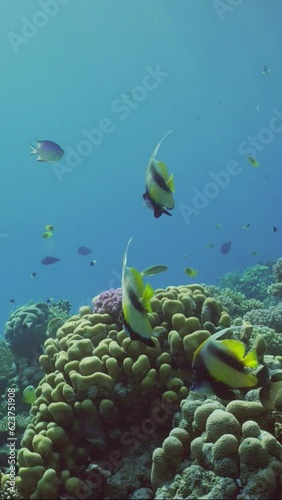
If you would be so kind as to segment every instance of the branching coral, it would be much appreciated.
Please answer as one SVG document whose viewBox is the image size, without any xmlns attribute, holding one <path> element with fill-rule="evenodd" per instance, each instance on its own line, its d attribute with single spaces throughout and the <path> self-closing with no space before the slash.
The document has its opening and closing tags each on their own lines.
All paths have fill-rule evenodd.
<svg viewBox="0 0 282 500">
<path fill-rule="evenodd" d="M 268 309 L 254 309 L 248 312 L 244 316 L 244 320 L 248 321 L 255 325 L 263 325 L 273 329 L 281 333 L 282 331 L 282 303 L 272 306 Z"/>
<path fill-rule="evenodd" d="M 12 375 L 14 367 L 14 356 L 8 345 L 4 340 L 0 339 L 0 377 L 4 377 L 8 378 Z"/>
</svg>

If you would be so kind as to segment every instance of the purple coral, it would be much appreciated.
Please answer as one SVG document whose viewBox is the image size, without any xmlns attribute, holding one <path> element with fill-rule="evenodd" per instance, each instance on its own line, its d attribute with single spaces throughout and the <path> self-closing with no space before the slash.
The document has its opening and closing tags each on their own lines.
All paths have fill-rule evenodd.
<svg viewBox="0 0 282 500">
<path fill-rule="evenodd" d="M 115 321 L 120 321 L 122 308 L 122 291 L 120 287 L 116 289 L 111 289 L 105 292 L 103 292 L 97 296 L 93 298 L 92 302 L 93 306 L 93 309 L 95 313 L 103 314 L 107 313 L 111 315 Z"/>
</svg>

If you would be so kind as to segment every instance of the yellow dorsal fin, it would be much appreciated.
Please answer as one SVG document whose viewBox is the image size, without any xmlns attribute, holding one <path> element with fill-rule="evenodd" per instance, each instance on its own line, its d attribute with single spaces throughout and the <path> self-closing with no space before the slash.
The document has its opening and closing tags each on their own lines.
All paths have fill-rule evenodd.
<svg viewBox="0 0 282 500">
<path fill-rule="evenodd" d="M 218 341 L 219 344 L 232 355 L 238 359 L 242 360 L 244 356 L 245 352 L 245 347 L 243 343 L 235 339 L 226 339 L 224 340 Z"/>
<path fill-rule="evenodd" d="M 252 368 L 256 368 L 258 365 L 257 354 L 256 350 L 252 350 L 244 357 L 243 361 L 245 366 Z"/>
<path fill-rule="evenodd" d="M 154 294 L 154 290 L 153 289 L 149 283 L 147 283 L 144 289 L 143 294 L 141 301 L 142 304 L 146 311 L 150 313 L 152 312 L 150 301 Z"/>
<path fill-rule="evenodd" d="M 134 268 L 130 268 L 130 269 L 134 283 L 134 285 L 138 294 L 139 298 L 143 296 L 144 290 L 144 285 L 142 275 Z"/>
<path fill-rule="evenodd" d="M 171 190 L 172 194 L 175 190 L 174 185 L 174 179 L 173 174 L 171 174 L 167 182 L 166 183 L 168 187 Z"/>
<path fill-rule="evenodd" d="M 167 167 L 162 161 L 157 161 L 157 165 L 158 169 L 160 172 L 163 178 L 167 183 L 169 176 L 168 172 Z"/>
</svg>

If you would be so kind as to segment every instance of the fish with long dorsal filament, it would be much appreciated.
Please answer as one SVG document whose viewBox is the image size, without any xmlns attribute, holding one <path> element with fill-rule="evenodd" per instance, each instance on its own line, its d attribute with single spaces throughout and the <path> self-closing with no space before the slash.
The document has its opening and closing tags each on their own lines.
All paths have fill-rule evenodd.
<svg viewBox="0 0 282 500">
<path fill-rule="evenodd" d="M 141 274 L 134 268 L 127 267 L 127 259 L 128 249 L 133 237 L 131 237 L 127 244 L 123 260 L 122 277 L 122 318 L 125 331 L 132 340 L 138 340 L 150 347 L 155 347 L 155 345 L 151 338 L 152 336 L 152 327 L 149 319 L 148 314 L 152 312 L 150 301 L 153 296 L 154 291 L 148 282 L 145 286 Z"/>
<path fill-rule="evenodd" d="M 174 184 L 173 173 L 169 176 L 167 168 L 163 162 L 156 160 L 156 156 L 161 145 L 164 140 L 172 131 L 170 130 L 162 138 L 155 148 L 150 158 L 145 175 L 145 193 L 143 194 L 143 198 L 147 207 L 154 211 L 154 217 L 158 218 L 163 214 L 171 216 L 169 211 L 174 208 L 175 204 L 173 196 L 174 188 Z"/>
</svg>

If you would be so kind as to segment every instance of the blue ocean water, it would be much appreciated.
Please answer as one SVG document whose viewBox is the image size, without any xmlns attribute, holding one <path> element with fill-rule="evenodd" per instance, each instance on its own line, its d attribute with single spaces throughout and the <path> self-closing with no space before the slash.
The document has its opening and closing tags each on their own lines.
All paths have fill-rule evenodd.
<svg viewBox="0 0 282 500">
<path fill-rule="evenodd" d="M 2 0 L 0 25 L 1 95 L 0 269 L 1 291 L 0 321 L 3 326 L 11 310 L 31 300 L 70 299 L 74 312 L 81 304 L 90 304 L 93 296 L 106 289 L 120 286 L 122 258 L 128 239 L 134 237 L 129 253 L 128 264 L 140 270 L 155 264 L 166 264 L 169 272 L 148 279 L 155 288 L 194 282 L 215 284 L 221 274 L 281 256 L 282 113 L 281 26 L 282 6 L 275 0 L 170 1 L 166 0 L 120 1 L 62 0 L 16 1 Z M 143 206 L 144 178 L 146 165 L 155 146 L 168 130 L 172 130 L 157 155 L 175 175 L 175 205 L 171 216 L 154 219 L 153 212 Z M 29 143 L 35 144 L 37 139 L 48 139 L 59 143 L 67 153 L 58 164 L 40 163 L 29 152 Z M 54 237 L 45 240 L 41 236 L 47 223 L 55 226 Z M 40 262 L 47 254 L 60 258 L 60 262 L 44 267 Z M 198 277 L 191 279 L 184 274 L 184 267 L 197 268 Z M 77 248 L 82 245 L 92 248 L 91 256 L 78 255 Z M 232 243 L 230 252 L 223 256 L 219 247 L 230 239 Z M 247 155 L 255 156 L 260 166 L 254 169 L 246 159 Z M 95 145 L 86 138 L 94 129 Z M 242 230 L 242 225 L 251 223 L 249 230 Z M 213 228 L 216 224 L 222 224 L 220 231 Z M 90 267 L 91 258 L 98 262 Z M 226 173 L 232 168 L 236 175 Z"/>
</svg>

